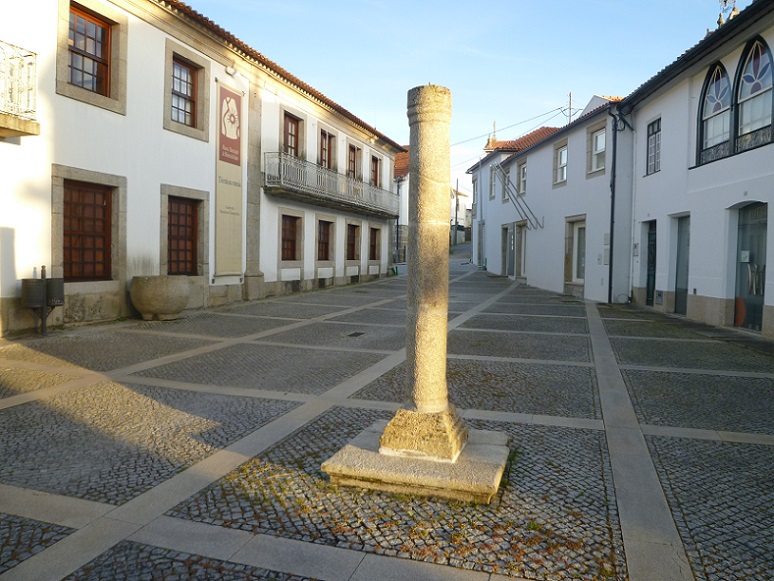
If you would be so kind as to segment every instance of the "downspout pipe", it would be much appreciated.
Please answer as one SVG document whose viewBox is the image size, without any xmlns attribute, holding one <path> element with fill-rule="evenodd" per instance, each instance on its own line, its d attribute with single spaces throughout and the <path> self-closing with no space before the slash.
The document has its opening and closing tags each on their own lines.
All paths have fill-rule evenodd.
<svg viewBox="0 0 774 581">
<path fill-rule="evenodd" d="M 627 127 L 633 130 L 633 128 L 626 120 L 620 112 L 616 113 L 613 112 L 613 106 L 609 105 L 607 110 L 608 114 L 613 120 L 613 147 L 610 182 L 610 190 L 611 194 L 610 203 L 610 236 L 609 253 L 608 276 L 608 304 L 612 304 L 613 300 L 614 249 L 615 233 L 616 186 L 617 143 L 617 135 L 619 131 L 623 131 Z"/>
</svg>

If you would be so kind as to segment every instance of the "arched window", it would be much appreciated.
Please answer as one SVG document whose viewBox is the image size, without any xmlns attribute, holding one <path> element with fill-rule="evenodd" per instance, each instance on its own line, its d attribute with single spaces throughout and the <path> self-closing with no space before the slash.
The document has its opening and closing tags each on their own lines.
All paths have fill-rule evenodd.
<svg viewBox="0 0 774 581">
<path fill-rule="evenodd" d="M 743 59 L 738 80 L 737 95 L 738 110 L 737 117 L 737 152 L 771 141 L 772 103 L 772 58 L 767 46 L 760 40 L 755 40 L 748 48 Z"/>
<path fill-rule="evenodd" d="M 704 163 L 708 161 L 729 155 L 730 123 L 730 110 L 732 93 L 729 78 L 722 64 L 717 64 L 708 74 L 703 93 L 701 116 L 701 162 Z"/>
</svg>

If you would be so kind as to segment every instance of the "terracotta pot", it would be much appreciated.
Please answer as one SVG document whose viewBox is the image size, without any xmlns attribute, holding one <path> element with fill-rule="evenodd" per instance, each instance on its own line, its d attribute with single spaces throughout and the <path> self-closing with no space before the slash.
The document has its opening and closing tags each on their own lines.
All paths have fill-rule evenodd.
<svg viewBox="0 0 774 581">
<path fill-rule="evenodd" d="M 184 276 L 154 275 L 150 276 L 133 276 L 130 286 L 130 295 L 133 305 L 141 313 L 143 320 L 159 320 L 163 321 L 177 319 L 183 310 L 187 307 L 190 293 L 188 277 Z"/>
</svg>

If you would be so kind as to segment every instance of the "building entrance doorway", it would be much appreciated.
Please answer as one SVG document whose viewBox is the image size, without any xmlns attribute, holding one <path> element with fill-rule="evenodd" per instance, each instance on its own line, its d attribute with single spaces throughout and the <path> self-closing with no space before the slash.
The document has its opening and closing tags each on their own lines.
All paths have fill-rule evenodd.
<svg viewBox="0 0 774 581">
<path fill-rule="evenodd" d="M 765 285 L 767 229 L 767 203 L 753 203 L 739 210 L 736 280 L 735 315 L 734 322 L 735 326 L 761 331 L 762 326 Z"/>
<path fill-rule="evenodd" d="M 647 242 L 647 267 L 646 290 L 646 305 L 650 306 L 654 305 L 656 270 L 656 221 L 648 221 Z"/>
<path fill-rule="evenodd" d="M 527 225 L 521 224 L 516 226 L 515 233 L 515 244 L 516 242 L 515 255 L 516 259 L 515 272 L 517 277 L 524 277 L 526 274 L 526 241 Z"/>
<path fill-rule="evenodd" d="M 509 277 L 513 277 L 515 273 L 515 234 L 513 225 L 509 225 L 502 228 L 502 254 L 503 274 Z"/>
<path fill-rule="evenodd" d="M 678 219 L 677 230 L 677 248 L 676 261 L 675 284 L 675 303 L 674 312 L 683 315 L 687 314 L 688 283 L 689 263 L 690 233 L 690 217 L 686 216 Z"/>
</svg>

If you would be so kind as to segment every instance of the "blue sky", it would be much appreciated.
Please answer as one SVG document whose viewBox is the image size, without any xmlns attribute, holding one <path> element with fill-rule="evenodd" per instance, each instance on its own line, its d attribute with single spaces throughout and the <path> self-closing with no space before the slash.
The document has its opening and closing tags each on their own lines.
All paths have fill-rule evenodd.
<svg viewBox="0 0 774 581">
<path fill-rule="evenodd" d="M 447 86 L 452 92 L 453 108 L 451 130 L 452 182 L 459 178 L 461 191 L 469 190 L 470 182 L 463 172 L 477 161 L 495 121 L 498 139 L 512 139 L 542 125 L 565 125 L 571 92 L 573 108 L 582 109 L 594 94 L 625 96 L 703 38 L 708 28 L 715 29 L 720 7 L 718 0 L 488 0 L 484 2 L 452 0 L 186 0 L 189 5 L 400 144 L 408 144 L 409 132 L 406 114 L 406 96 L 409 88 L 430 83 Z M 753 0 L 736 0 L 739 10 L 749 6 Z"/>
</svg>

